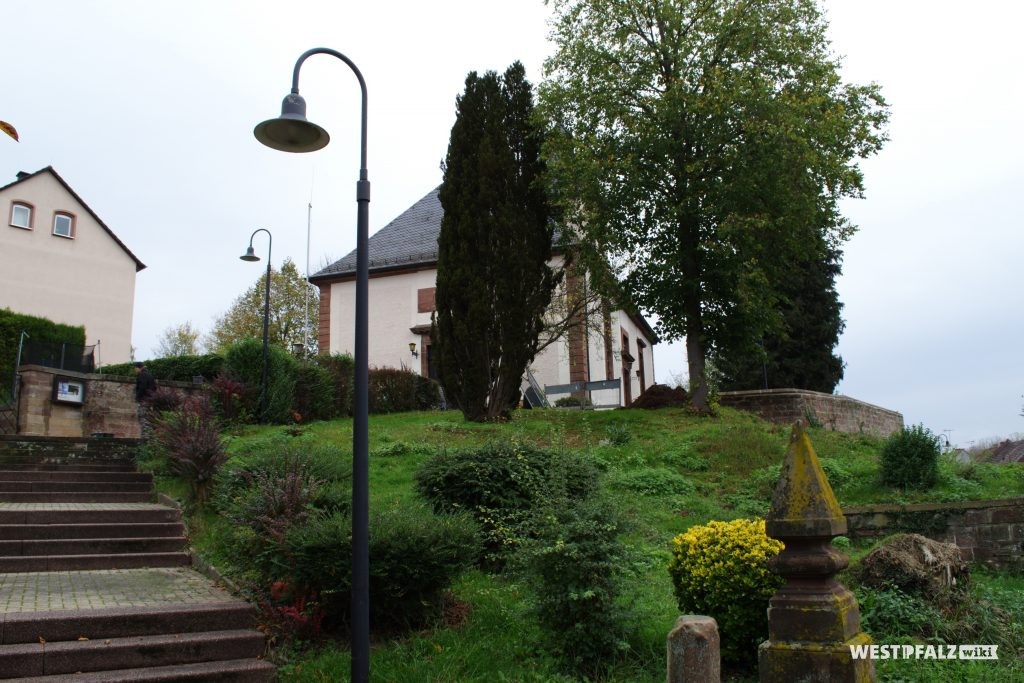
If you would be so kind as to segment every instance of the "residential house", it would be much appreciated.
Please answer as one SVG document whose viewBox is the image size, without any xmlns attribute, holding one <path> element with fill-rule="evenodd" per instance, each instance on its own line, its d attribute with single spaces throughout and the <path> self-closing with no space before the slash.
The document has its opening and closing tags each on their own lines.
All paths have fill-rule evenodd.
<svg viewBox="0 0 1024 683">
<path fill-rule="evenodd" d="M 431 315 L 433 311 L 438 255 L 437 243 L 443 212 L 436 188 L 369 238 L 369 364 L 378 367 L 408 367 L 425 376 L 435 376 L 430 339 Z M 579 382 L 618 380 L 617 388 L 597 391 L 590 395 L 594 403 L 628 405 L 654 383 L 653 345 L 659 340 L 643 316 L 617 309 L 605 319 L 572 328 L 564 338 L 542 350 L 529 368 L 540 388 Z M 354 346 L 354 315 L 356 255 L 354 251 L 308 278 L 320 288 L 319 347 L 323 351 L 351 353 Z M 560 267 L 562 257 L 556 254 L 550 265 Z M 569 394 L 565 390 L 549 398 Z"/>
<path fill-rule="evenodd" d="M 131 337 L 136 273 L 146 267 L 53 168 L 49 166 L 34 173 L 19 172 L 15 181 L 0 188 L 0 208 L 7 217 L 7 224 L 0 228 L 0 308 L 8 308 L 19 313 L 43 317 L 55 322 L 85 327 L 87 345 L 99 345 L 99 362 L 103 364 L 127 362 L 131 357 Z"/>
</svg>

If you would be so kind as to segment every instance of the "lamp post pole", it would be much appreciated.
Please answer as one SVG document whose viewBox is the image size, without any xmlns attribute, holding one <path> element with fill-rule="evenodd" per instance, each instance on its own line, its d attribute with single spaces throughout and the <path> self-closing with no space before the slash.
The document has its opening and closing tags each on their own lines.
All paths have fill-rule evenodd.
<svg viewBox="0 0 1024 683">
<path fill-rule="evenodd" d="M 305 60 L 314 54 L 328 54 L 344 62 L 355 74 L 361 89 L 361 127 L 360 168 L 356 191 L 357 205 L 357 265 L 355 317 L 352 515 L 351 676 L 352 683 L 367 683 L 369 678 L 369 492 L 368 457 L 368 217 L 370 190 L 367 171 L 367 88 L 362 74 L 352 61 L 338 51 L 327 48 L 313 48 L 302 54 L 295 63 L 291 90 L 282 103 L 282 116 L 257 125 L 253 133 L 261 143 L 274 149 L 291 152 L 311 152 L 325 147 L 331 138 L 325 129 L 305 119 L 306 105 L 299 93 L 299 72 Z"/>
<path fill-rule="evenodd" d="M 265 423 L 267 419 L 268 387 L 268 373 L 269 357 L 268 344 L 270 289 L 271 269 L 272 236 L 269 230 L 260 228 L 254 231 L 250 237 L 249 245 L 246 252 L 240 259 L 246 261 L 259 261 L 252 246 L 253 239 L 258 232 L 265 232 L 268 236 L 268 245 L 267 268 L 265 282 L 265 296 L 263 322 L 263 337 L 262 348 L 263 360 L 261 380 L 260 423 Z"/>
</svg>

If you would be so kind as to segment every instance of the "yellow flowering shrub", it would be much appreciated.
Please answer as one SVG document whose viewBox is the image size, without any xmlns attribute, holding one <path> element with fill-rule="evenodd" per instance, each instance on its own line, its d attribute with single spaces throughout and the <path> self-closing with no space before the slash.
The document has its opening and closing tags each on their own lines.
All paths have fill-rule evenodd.
<svg viewBox="0 0 1024 683">
<path fill-rule="evenodd" d="M 729 522 L 712 521 L 705 525 L 695 526 L 673 539 L 673 558 L 669 566 L 679 607 L 683 613 L 707 615 L 717 619 L 723 659 L 738 662 L 749 661 L 756 657 L 758 644 L 767 638 L 767 601 L 782 584 L 782 579 L 768 570 L 767 560 L 782 551 L 783 543 L 766 536 L 764 519 L 740 519 Z"/>
</svg>

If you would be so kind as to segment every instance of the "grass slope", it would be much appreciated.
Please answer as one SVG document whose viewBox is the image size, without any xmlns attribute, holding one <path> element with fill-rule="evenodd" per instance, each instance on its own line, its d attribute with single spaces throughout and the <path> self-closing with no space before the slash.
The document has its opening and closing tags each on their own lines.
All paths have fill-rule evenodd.
<svg viewBox="0 0 1024 683">
<path fill-rule="evenodd" d="M 629 523 L 626 539 L 638 559 L 625 595 L 639 618 L 632 631 L 630 660 L 606 674 L 613 681 L 664 681 L 664 640 L 678 613 L 667 571 L 671 538 L 693 524 L 765 514 L 788 440 L 788 428 L 771 425 L 745 413 L 723 408 L 716 418 L 695 417 L 682 410 L 664 409 L 653 411 L 519 411 L 508 424 L 466 424 L 458 412 L 429 412 L 370 416 L 371 507 L 382 508 L 416 499 L 412 477 L 419 466 L 441 449 L 462 448 L 495 439 L 516 439 L 547 448 L 566 449 L 585 454 L 604 471 L 603 486 L 620 507 Z M 453 591 L 462 613 L 455 628 L 441 623 L 436 628 L 373 645 L 374 681 L 560 681 L 557 665 L 542 652 L 539 633 L 528 616 L 529 591 L 515 580 L 474 571 L 460 579 Z M 878 484 L 879 438 L 810 429 L 810 437 L 843 506 L 869 503 L 916 502 L 1024 496 L 1024 466 L 942 464 L 939 486 L 927 493 L 895 491 Z M 229 437 L 229 452 L 240 453 L 259 440 L 351 444 L 351 420 L 338 420 L 295 427 L 248 427 Z M 278 651 L 283 681 L 334 681 L 348 678 L 348 655 L 343 645 L 327 645 L 304 652 Z M 1022 669 L 987 668 L 953 662 L 940 667 L 905 661 L 878 667 L 891 680 L 975 680 L 973 671 L 988 672 L 985 679 L 992 682 L 1005 672 L 1021 675 Z M 213 515 L 193 515 L 192 532 L 197 551 L 215 564 L 238 575 L 237 559 L 225 556 L 218 541 L 226 523 Z M 1004 597 L 1016 595 L 1021 586 L 1002 587 L 1005 577 L 995 576 L 987 585 Z M 935 678 L 915 678 L 915 671 L 936 673 Z"/>
</svg>

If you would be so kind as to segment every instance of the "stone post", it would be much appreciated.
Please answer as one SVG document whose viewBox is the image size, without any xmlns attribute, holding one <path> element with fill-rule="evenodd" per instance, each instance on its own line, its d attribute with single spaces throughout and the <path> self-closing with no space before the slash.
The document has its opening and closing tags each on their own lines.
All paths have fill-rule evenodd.
<svg viewBox="0 0 1024 683">
<path fill-rule="evenodd" d="M 835 574 L 848 566 L 848 557 L 831 545 L 831 538 L 847 533 L 847 522 L 823 471 L 802 423 L 798 421 L 793 428 L 790 443 L 766 523 L 766 534 L 785 543 L 784 550 L 769 561 L 769 568 L 787 581 L 769 601 L 769 639 L 759 647 L 759 673 L 761 683 L 861 683 L 876 680 L 871 659 L 852 659 L 851 646 L 870 645 L 871 639 L 860 630 L 859 611 L 853 593 L 835 580 Z"/>
<path fill-rule="evenodd" d="M 678 618 L 673 629 L 667 637 L 667 683 L 717 683 L 721 680 L 720 669 L 720 643 L 716 620 L 709 616 L 683 615 Z"/>
</svg>

